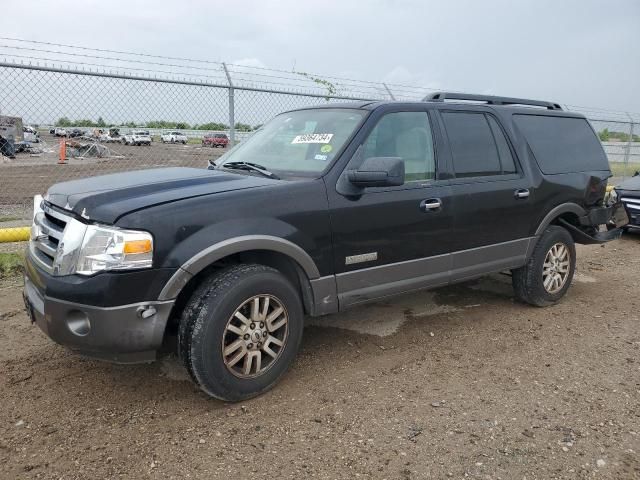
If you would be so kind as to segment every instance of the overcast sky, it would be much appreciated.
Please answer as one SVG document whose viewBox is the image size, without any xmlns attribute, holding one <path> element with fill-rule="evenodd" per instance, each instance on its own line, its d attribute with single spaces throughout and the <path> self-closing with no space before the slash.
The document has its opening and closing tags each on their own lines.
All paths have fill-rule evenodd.
<svg viewBox="0 0 640 480">
<path fill-rule="evenodd" d="M 265 0 L 218 1 L 206 0 L 185 1 L 55 0 L 2 0 L 2 11 L 14 20 L 2 22 L 2 36 L 103 48 L 206 59 L 300 71 L 453 90 L 547 99 L 562 103 L 622 111 L 640 112 L 640 0 L 533 0 L 529 1 L 473 0 L 422 1 L 412 0 L 269 1 Z"/>
</svg>

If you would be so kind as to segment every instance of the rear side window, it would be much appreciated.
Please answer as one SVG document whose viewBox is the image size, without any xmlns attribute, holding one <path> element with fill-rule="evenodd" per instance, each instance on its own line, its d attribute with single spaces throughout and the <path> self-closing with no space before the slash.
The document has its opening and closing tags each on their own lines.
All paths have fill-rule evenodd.
<svg viewBox="0 0 640 480">
<path fill-rule="evenodd" d="M 481 112 L 443 112 L 442 115 L 451 149 L 455 176 L 459 178 L 511 174 L 516 172 L 515 163 L 506 139 L 502 130 L 494 118 Z"/>
<path fill-rule="evenodd" d="M 520 114 L 514 116 L 514 121 L 524 136 L 542 172 L 546 174 L 554 174 L 580 172 L 595 170 L 609 170 L 607 158 L 599 141 L 586 119 L 537 115 L 528 115 Z"/>
</svg>

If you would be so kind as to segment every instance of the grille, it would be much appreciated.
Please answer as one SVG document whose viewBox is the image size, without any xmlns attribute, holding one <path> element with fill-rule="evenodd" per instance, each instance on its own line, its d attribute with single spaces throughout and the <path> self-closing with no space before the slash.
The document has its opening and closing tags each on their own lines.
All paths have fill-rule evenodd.
<svg viewBox="0 0 640 480">
<path fill-rule="evenodd" d="M 630 224 L 635 225 L 640 225 L 640 197 L 636 198 L 632 197 L 623 197 L 619 200 L 621 200 L 628 214 L 630 220 Z"/>
<path fill-rule="evenodd" d="M 45 204 L 43 204 L 44 210 L 36 214 L 34 218 L 34 224 L 36 235 L 31 241 L 31 251 L 35 259 L 40 263 L 43 268 L 49 272 L 53 272 L 53 267 L 60 241 L 61 242 L 66 225 L 70 219 L 70 217 L 50 208 Z"/>
</svg>

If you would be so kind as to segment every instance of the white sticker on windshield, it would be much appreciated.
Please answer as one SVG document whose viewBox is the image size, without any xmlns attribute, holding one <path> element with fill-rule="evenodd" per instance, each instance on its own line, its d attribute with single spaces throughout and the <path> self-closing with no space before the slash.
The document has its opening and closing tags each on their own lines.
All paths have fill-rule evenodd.
<svg viewBox="0 0 640 480">
<path fill-rule="evenodd" d="M 319 134 L 318 132 L 313 134 L 308 134 L 298 135 L 292 140 L 291 144 L 307 144 L 316 143 L 325 144 L 330 142 L 334 134 L 326 133 Z"/>
<path fill-rule="evenodd" d="M 316 154 L 314 158 L 316 160 L 322 161 L 326 161 L 328 157 L 327 155 L 317 154 Z"/>
</svg>

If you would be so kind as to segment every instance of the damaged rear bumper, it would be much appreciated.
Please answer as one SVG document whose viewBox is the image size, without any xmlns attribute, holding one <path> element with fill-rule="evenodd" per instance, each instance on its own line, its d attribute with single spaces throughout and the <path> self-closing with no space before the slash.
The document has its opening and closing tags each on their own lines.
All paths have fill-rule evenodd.
<svg viewBox="0 0 640 480">
<path fill-rule="evenodd" d="M 621 203 L 617 203 L 612 205 L 604 207 L 595 207 L 588 210 L 586 215 L 579 218 L 579 225 L 575 225 L 562 218 L 558 220 L 572 235 L 575 242 L 582 244 L 600 244 L 620 238 L 623 232 L 622 227 L 628 224 L 629 220 L 626 211 Z M 604 225 L 606 230 L 599 229 Z"/>
</svg>

